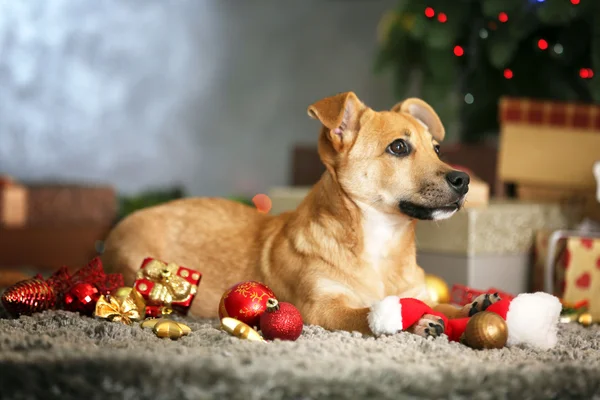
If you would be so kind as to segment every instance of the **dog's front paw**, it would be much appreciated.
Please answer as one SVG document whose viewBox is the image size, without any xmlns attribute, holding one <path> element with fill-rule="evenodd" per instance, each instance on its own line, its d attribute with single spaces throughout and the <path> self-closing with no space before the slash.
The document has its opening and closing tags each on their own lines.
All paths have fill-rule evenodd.
<svg viewBox="0 0 600 400">
<path fill-rule="evenodd" d="M 436 337 L 440 336 L 444 333 L 445 329 L 444 322 L 441 318 L 435 315 L 430 314 L 426 314 L 415 324 L 406 330 L 409 332 L 426 338 L 429 337 Z"/>
<path fill-rule="evenodd" d="M 493 294 L 484 294 L 480 295 L 474 299 L 474 301 L 466 305 L 462 308 L 461 313 L 464 317 L 470 317 L 479 312 L 484 311 L 490 306 L 500 300 L 502 299 L 497 292 Z"/>
</svg>

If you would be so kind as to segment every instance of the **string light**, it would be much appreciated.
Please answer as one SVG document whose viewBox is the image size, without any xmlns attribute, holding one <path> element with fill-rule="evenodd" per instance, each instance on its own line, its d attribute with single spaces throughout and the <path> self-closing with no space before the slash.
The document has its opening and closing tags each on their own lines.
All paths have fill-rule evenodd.
<svg viewBox="0 0 600 400">
<path fill-rule="evenodd" d="M 444 13 L 439 13 L 438 16 L 438 21 L 441 23 L 445 23 L 447 20 L 447 15 Z"/>
<path fill-rule="evenodd" d="M 503 23 L 506 23 L 508 21 L 508 17 L 507 13 L 503 12 L 500 12 L 498 16 L 498 20 Z"/>
<path fill-rule="evenodd" d="M 580 2 L 580 0 L 570 0 L 570 2 L 574 5 L 578 5 Z"/>
<path fill-rule="evenodd" d="M 458 46 L 455 46 L 453 51 L 454 51 L 455 56 L 459 57 L 464 55 L 464 50 L 461 46 L 457 45 Z"/>
<path fill-rule="evenodd" d="M 468 93 L 464 96 L 464 100 L 466 104 L 473 104 L 474 100 L 474 96 L 470 93 Z"/>
<path fill-rule="evenodd" d="M 544 39 L 539 39 L 537 45 L 538 43 L 538 47 L 542 50 L 546 50 L 548 47 L 548 42 Z"/>
<path fill-rule="evenodd" d="M 505 69 L 503 73 L 504 77 L 507 79 L 512 79 L 513 77 L 513 71 L 510 69 Z"/>
<path fill-rule="evenodd" d="M 559 43 L 558 43 L 554 45 L 553 49 L 556 54 L 562 54 L 563 52 L 563 46 Z"/>
<path fill-rule="evenodd" d="M 581 78 L 586 79 L 590 79 L 593 77 L 594 73 L 592 69 L 590 68 L 581 68 L 579 74 Z"/>
<path fill-rule="evenodd" d="M 479 31 L 479 35 L 482 39 L 486 39 L 488 36 L 488 31 L 485 29 L 483 28 Z"/>
<path fill-rule="evenodd" d="M 435 14 L 435 12 L 433 8 L 431 7 L 427 7 L 425 10 L 425 16 L 428 18 L 433 18 Z"/>
</svg>

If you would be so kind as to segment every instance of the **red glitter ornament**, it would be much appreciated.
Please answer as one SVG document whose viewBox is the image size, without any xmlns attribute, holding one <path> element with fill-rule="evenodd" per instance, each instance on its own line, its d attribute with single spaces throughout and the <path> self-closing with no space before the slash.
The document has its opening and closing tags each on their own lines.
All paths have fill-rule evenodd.
<svg viewBox="0 0 600 400">
<path fill-rule="evenodd" d="M 101 294 L 100 293 L 97 287 L 89 283 L 82 282 L 75 285 L 64 294 L 64 309 L 68 311 L 77 312 L 85 315 L 92 316 L 94 312 L 96 304 Z"/>
<path fill-rule="evenodd" d="M 267 299 L 276 297 L 271 289 L 259 282 L 253 281 L 249 281 L 236 284 L 225 292 L 222 297 L 219 306 L 219 318 L 231 317 L 245 323 L 251 327 L 259 327 L 261 314 L 265 312 L 267 308 Z"/>
<path fill-rule="evenodd" d="M 294 341 L 301 335 L 303 327 L 303 321 L 300 313 L 294 305 L 284 302 L 278 302 L 275 298 L 270 298 L 267 303 L 267 311 L 261 315 L 260 320 L 261 331 L 265 339 L 270 340 L 278 339 L 283 340 Z"/>
<path fill-rule="evenodd" d="M 2 303 L 6 311 L 13 316 L 28 315 L 50 309 L 54 307 L 56 303 L 56 295 L 54 289 L 45 281 L 38 279 L 30 279 L 16 283 L 5 291 L 2 296 Z"/>
</svg>

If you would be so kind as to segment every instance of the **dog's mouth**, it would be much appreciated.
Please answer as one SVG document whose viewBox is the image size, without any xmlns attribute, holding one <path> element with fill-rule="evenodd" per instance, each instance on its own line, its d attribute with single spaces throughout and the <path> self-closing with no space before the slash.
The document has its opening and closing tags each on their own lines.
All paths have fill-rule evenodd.
<svg viewBox="0 0 600 400">
<path fill-rule="evenodd" d="M 424 206 L 408 201 L 401 201 L 399 204 L 399 208 L 402 213 L 412 218 L 423 220 L 442 220 L 450 217 L 461 208 L 464 202 L 464 196 L 455 201 L 446 205 L 437 207 Z"/>
</svg>

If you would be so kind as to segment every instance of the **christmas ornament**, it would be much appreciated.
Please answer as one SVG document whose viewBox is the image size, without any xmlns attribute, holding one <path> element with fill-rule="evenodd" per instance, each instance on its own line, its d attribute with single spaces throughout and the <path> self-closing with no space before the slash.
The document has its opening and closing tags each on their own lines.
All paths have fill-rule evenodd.
<svg viewBox="0 0 600 400">
<path fill-rule="evenodd" d="M 152 314 L 156 316 L 164 315 L 162 306 L 186 316 L 194 299 L 202 276 L 200 272 L 171 263 L 167 263 L 163 261 L 152 258 L 146 258 L 142 263 L 137 275 L 134 287 L 144 298 L 148 306 L 157 307 L 152 309 Z"/>
<path fill-rule="evenodd" d="M 145 311 L 146 305 L 144 299 L 137 290 L 131 290 L 127 296 L 123 297 L 116 297 L 109 295 L 101 295 L 96 304 L 94 315 L 97 317 L 109 320 L 115 322 L 119 322 L 127 325 L 131 325 L 132 321 L 139 321 L 145 319 Z"/>
<path fill-rule="evenodd" d="M 274 298 L 268 298 L 266 312 L 260 316 L 260 327 L 264 338 L 268 340 L 274 340 L 276 339 L 294 341 L 301 335 L 303 327 L 303 321 L 300 312 L 292 304 L 284 302 L 279 302 Z"/>
<path fill-rule="evenodd" d="M 165 306 L 146 306 L 146 317 L 149 318 L 159 318 L 168 316 L 172 314 L 173 313 L 173 309 L 169 307 Z"/>
<path fill-rule="evenodd" d="M 125 287 L 120 287 L 110 292 L 110 296 L 114 297 L 117 299 L 122 299 L 126 297 L 130 294 L 133 289 L 134 288 L 130 287 L 124 286 Z"/>
<path fill-rule="evenodd" d="M 430 296 L 431 300 L 439 304 L 444 303 L 448 303 L 450 299 L 450 293 L 449 288 L 446 282 L 438 276 L 430 274 L 426 274 L 425 277 L 426 286 Z"/>
<path fill-rule="evenodd" d="M 255 330 L 243 322 L 230 317 L 226 317 L 221 320 L 221 329 L 222 329 L 233 336 L 243 339 L 251 341 L 266 342 L 260 334 Z"/>
<path fill-rule="evenodd" d="M 2 303 L 7 312 L 13 316 L 26 315 L 30 315 L 34 313 L 54 308 L 56 301 L 56 295 L 53 288 L 46 282 L 40 279 L 29 279 L 17 283 L 6 290 L 2 296 Z"/>
<path fill-rule="evenodd" d="M 168 322 L 177 324 L 181 330 L 183 335 L 187 335 L 191 332 L 191 328 L 185 324 L 168 319 L 160 318 L 156 319 L 148 319 L 140 323 L 141 328 L 145 329 L 146 328 L 159 329 L 156 326 L 163 323 Z M 166 328 L 160 328 L 163 330 Z"/>
<path fill-rule="evenodd" d="M 252 327 L 259 327 L 260 323 L 260 315 L 266 311 L 268 299 L 276 297 L 272 290 L 265 285 L 255 281 L 249 281 L 236 284 L 226 291 L 222 297 L 219 306 L 219 318 L 232 317 Z"/>
<path fill-rule="evenodd" d="M 102 265 L 100 258 L 96 257 L 85 266 L 71 275 L 66 267 L 60 268 L 46 280 L 38 273 L 34 278 L 17 283 L 6 290 L 2 296 L 2 302 L 7 312 L 14 317 L 21 315 L 29 315 L 33 313 L 56 308 L 65 309 L 65 297 L 72 289 L 69 307 L 87 309 L 79 302 L 74 300 L 81 289 L 74 289 L 76 285 L 86 283 L 96 288 L 100 294 L 108 294 L 112 290 L 124 285 L 122 274 L 105 274 Z M 88 294 L 93 294 L 93 290 L 88 290 Z M 84 295 L 82 301 L 87 302 Z M 78 302 L 82 307 L 77 306 Z"/>
<path fill-rule="evenodd" d="M 64 296 L 64 309 L 68 311 L 77 312 L 85 315 L 92 316 L 94 312 L 96 304 L 100 296 L 99 290 L 92 284 L 86 282 L 82 282 L 74 285 L 68 290 Z"/>
<path fill-rule="evenodd" d="M 465 332 L 461 338 L 461 342 L 475 349 L 498 349 L 505 346 L 508 338 L 508 328 L 505 320 L 498 314 L 491 312 L 484 311 L 478 313 L 471 317 L 466 326 Z"/>
<path fill-rule="evenodd" d="M 168 338 L 174 340 L 181 338 L 181 337 L 189 334 L 191 330 L 187 325 L 172 320 L 166 319 L 153 319 L 144 321 L 139 325 L 143 328 L 151 328 L 156 335 L 161 338 Z"/>
</svg>

